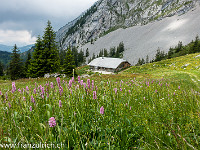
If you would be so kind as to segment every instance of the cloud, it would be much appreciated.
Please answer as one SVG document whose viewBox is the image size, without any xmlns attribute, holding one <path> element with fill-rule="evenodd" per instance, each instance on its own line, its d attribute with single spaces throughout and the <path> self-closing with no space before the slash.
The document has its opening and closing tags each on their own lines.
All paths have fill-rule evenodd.
<svg viewBox="0 0 200 150">
<path fill-rule="evenodd" d="M 56 31 L 61 27 L 63 26 L 77 17 L 83 12 L 88 9 L 91 5 L 95 3 L 97 0 L 5 0 L 1 3 L 0 8 L 0 28 L 1 32 L 4 31 L 4 33 L 8 33 L 8 31 L 12 31 L 17 33 L 19 32 L 25 34 L 24 30 L 25 31 L 30 34 L 32 34 L 33 35 L 29 35 L 29 39 L 24 41 L 24 43 L 28 43 L 27 41 L 31 41 L 31 37 L 39 36 L 37 35 L 42 35 L 45 27 L 46 27 L 47 21 L 50 20 L 54 29 L 54 31 Z M 5 39 L 0 38 L 0 41 L 5 41 Z M 20 42 L 21 44 L 21 40 L 20 38 Z M 8 43 L 10 42 L 5 42 Z"/>
<path fill-rule="evenodd" d="M 25 45 L 34 44 L 37 38 L 36 37 L 32 37 L 32 36 L 31 32 L 30 32 L 26 30 L 17 31 L 9 30 L 0 30 L 0 43 L 3 44 L 9 45 L 12 46 L 17 43 L 17 46 L 21 46 Z"/>
</svg>

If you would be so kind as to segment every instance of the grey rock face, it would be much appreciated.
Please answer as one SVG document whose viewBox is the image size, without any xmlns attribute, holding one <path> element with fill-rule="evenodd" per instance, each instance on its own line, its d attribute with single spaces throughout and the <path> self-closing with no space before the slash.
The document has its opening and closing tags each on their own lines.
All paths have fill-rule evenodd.
<svg viewBox="0 0 200 150">
<path fill-rule="evenodd" d="M 119 43 L 123 41 L 125 46 L 124 56 L 123 58 L 127 60 L 132 64 L 136 64 L 139 58 L 143 58 L 145 59 L 147 55 L 152 59 L 155 55 L 158 48 L 163 51 L 168 52 L 169 48 L 177 46 L 178 42 L 182 41 L 184 46 L 194 40 L 197 35 L 200 35 L 199 22 L 200 24 L 200 7 L 197 6 L 185 14 L 180 16 L 176 15 L 162 19 L 163 20 L 153 22 L 146 25 L 141 26 L 139 25 L 124 29 L 121 28 L 106 35 L 100 38 L 93 44 L 88 43 L 79 48 L 85 50 L 88 48 L 90 54 L 89 58 L 92 57 L 93 52 L 95 55 L 99 54 L 100 50 L 106 48 L 108 51 L 111 47 L 115 47 L 119 45 Z"/>
<path fill-rule="evenodd" d="M 94 4 L 88 11 L 95 8 L 95 11 L 87 14 L 87 11 L 80 16 L 76 19 L 60 29 L 57 33 L 57 37 L 56 39 L 59 44 L 62 48 L 66 48 L 68 45 L 81 46 L 89 42 L 94 41 L 100 37 L 106 34 L 119 28 L 124 28 L 131 27 L 137 25 L 144 25 L 156 20 L 160 20 L 168 16 L 172 16 L 176 14 L 183 14 L 193 8 L 196 2 L 189 0 L 157 0 L 100 0 Z M 66 34 L 72 26 L 75 30 L 70 34 Z M 81 22 L 77 22 L 84 16 L 84 23 L 80 26 Z"/>
<path fill-rule="evenodd" d="M 133 65 L 137 59 L 140 55 L 140 58 L 145 57 L 139 53 L 140 51 L 147 50 L 147 54 L 151 56 L 153 55 L 152 50 L 157 51 L 155 50 L 159 47 L 164 49 L 174 45 L 178 41 L 189 41 L 184 39 L 182 40 L 183 35 L 179 34 L 175 35 L 176 32 L 174 30 L 166 29 L 170 32 L 160 31 L 165 29 L 163 28 L 172 20 L 168 18 L 174 16 L 178 17 L 186 14 L 199 5 L 199 0 L 132 0 L 99 0 L 88 10 L 76 19 L 60 29 L 57 33 L 56 40 L 61 48 L 66 49 L 68 45 L 76 46 L 84 50 L 88 48 L 92 56 L 92 53 L 98 54 L 101 49 L 106 48 L 108 49 L 112 46 L 117 46 L 119 42 L 123 41 L 127 49 L 124 54 L 124 58 L 130 60 L 131 55 L 128 54 L 134 51 L 139 51 L 139 52 L 134 54 L 134 61 L 130 61 Z M 189 40 L 194 39 L 194 34 L 196 35 L 199 33 L 195 31 L 191 36 Z M 170 39 L 173 41 L 167 40 L 159 40 L 160 38 L 166 39 Z M 158 36 L 163 32 L 162 37 Z M 142 42 L 150 46 L 145 46 Z M 116 31 L 111 34 L 109 34 L 113 31 Z M 141 44 L 141 47 L 136 45 Z M 192 23 L 191 21 L 186 23 Z M 180 30 L 179 33 L 184 30 Z M 173 39 L 176 37 L 177 40 Z"/>
</svg>

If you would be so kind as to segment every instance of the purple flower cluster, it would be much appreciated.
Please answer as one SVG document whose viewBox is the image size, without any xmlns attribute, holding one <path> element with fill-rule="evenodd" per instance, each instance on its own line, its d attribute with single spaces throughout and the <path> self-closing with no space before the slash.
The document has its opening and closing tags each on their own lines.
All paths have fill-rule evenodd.
<svg viewBox="0 0 200 150">
<path fill-rule="evenodd" d="M 49 118 L 49 122 L 48 120 L 49 123 L 50 128 L 51 127 L 55 127 L 56 125 L 56 121 L 54 117 Z"/>
<path fill-rule="evenodd" d="M 104 114 L 104 109 L 103 105 L 100 109 L 100 113 L 103 114 Z"/>
<path fill-rule="evenodd" d="M 15 82 L 12 82 L 12 92 L 13 94 L 16 90 Z"/>
</svg>

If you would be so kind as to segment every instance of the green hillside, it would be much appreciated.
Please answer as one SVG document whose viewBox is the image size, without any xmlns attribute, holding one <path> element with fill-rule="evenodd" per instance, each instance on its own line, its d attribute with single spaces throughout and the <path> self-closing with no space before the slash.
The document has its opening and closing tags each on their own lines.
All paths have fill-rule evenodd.
<svg viewBox="0 0 200 150">
<path fill-rule="evenodd" d="M 23 143 L 44 143 L 42 142 L 57 144 L 62 143 L 62 149 L 109 149 L 113 150 L 118 149 L 200 149 L 200 130 L 199 126 L 200 122 L 199 108 L 200 98 L 200 68 L 200 53 L 183 56 L 146 65 L 132 67 L 117 74 L 111 75 L 94 74 L 90 77 L 66 78 L 53 78 L 47 79 L 43 78 L 29 79 L 21 79 L 14 82 L 10 81 L 0 80 L 0 125 L 2 133 L 0 137 L 2 144 L 15 144 L 20 142 L 24 139 Z M 83 67 L 78 69 L 81 71 L 89 68 Z"/>
<path fill-rule="evenodd" d="M 123 74 L 135 74 L 141 77 L 147 76 L 151 78 L 162 78 L 162 77 L 182 79 L 188 79 L 192 81 L 200 86 L 200 53 L 194 53 L 196 54 L 191 54 L 183 56 L 165 60 L 163 60 L 159 62 L 150 63 L 140 66 L 134 66 L 120 73 Z"/>
</svg>

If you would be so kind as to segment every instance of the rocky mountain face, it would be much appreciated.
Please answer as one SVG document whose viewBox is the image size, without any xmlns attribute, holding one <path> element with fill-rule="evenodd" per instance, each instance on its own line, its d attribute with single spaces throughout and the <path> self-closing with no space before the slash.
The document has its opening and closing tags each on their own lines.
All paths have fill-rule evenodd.
<svg viewBox="0 0 200 150">
<path fill-rule="evenodd" d="M 82 46 L 89 42 L 92 43 L 101 37 L 117 29 L 122 28 L 126 28 L 140 25 L 145 25 L 151 22 L 162 20 L 163 18 L 173 16 L 177 14 L 180 15 L 185 13 L 192 9 L 196 4 L 197 0 L 99 0 L 88 10 L 76 19 L 60 29 L 57 33 L 56 41 L 58 42 L 60 47 L 64 49 L 70 44 L 76 46 Z"/>
</svg>

